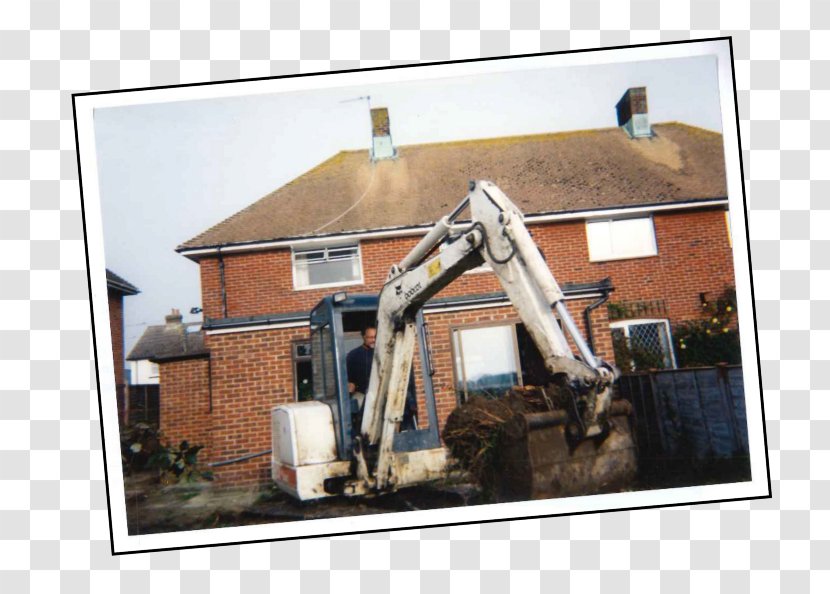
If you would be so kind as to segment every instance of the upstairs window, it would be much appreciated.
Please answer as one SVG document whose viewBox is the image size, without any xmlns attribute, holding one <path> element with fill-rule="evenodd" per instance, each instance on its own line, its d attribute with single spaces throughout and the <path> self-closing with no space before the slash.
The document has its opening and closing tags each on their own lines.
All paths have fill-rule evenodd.
<svg viewBox="0 0 830 594">
<path fill-rule="evenodd" d="M 586 223 L 586 228 L 590 261 L 594 262 L 612 260 L 652 256 L 657 255 L 657 248 L 652 217 L 639 218 L 591 221 Z"/>
<path fill-rule="evenodd" d="M 293 263 L 294 285 L 295 289 L 300 289 L 337 286 L 363 283 L 362 270 L 359 246 L 355 244 L 343 246 L 334 246 L 304 250 L 293 250 L 292 255 Z"/>
</svg>

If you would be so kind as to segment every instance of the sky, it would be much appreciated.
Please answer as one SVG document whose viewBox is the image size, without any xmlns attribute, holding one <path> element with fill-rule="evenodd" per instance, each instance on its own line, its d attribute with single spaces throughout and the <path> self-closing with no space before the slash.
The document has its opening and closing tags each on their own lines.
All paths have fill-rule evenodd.
<svg viewBox="0 0 830 594">
<path fill-rule="evenodd" d="M 180 309 L 187 321 L 201 321 L 201 315 L 188 313 L 201 305 L 198 264 L 175 252 L 175 248 L 341 151 L 368 148 L 372 139 L 368 106 L 389 108 L 392 140 L 399 145 L 609 127 L 617 126 L 615 105 L 628 87 L 647 86 L 650 123 L 677 121 L 721 132 L 716 58 L 707 56 L 666 60 L 530 70 L 389 84 L 368 84 L 328 89 L 114 107 L 94 109 L 94 125 L 107 267 L 139 288 L 142 293 L 124 298 L 126 354 L 149 325 L 162 324 L 172 308 Z"/>
</svg>

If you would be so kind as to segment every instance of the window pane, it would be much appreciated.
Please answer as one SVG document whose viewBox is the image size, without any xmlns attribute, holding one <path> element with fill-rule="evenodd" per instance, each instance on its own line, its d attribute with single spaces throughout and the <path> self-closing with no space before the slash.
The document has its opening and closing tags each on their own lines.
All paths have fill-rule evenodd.
<svg viewBox="0 0 830 594">
<path fill-rule="evenodd" d="M 616 257 L 650 255 L 654 254 L 653 243 L 653 231 L 651 219 L 636 219 L 613 221 L 611 225 L 611 246 L 612 252 Z"/>
<path fill-rule="evenodd" d="M 308 271 L 309 285 L 325 284 L 329 283 L 346 282 L 356 280 L 354 273 L 354 263 L 350 260 L 340 260 L 342 261 L 327 262 L 319 264 L 309 264 Z"/>
<path fill-rule="evenodd" d="M 334 362 L 331 328 L 327 325 L 314 331 L 312 338 L 312 361 L 313 393 L 314 399 L 330 399 L 336 397 Z"/>
<path fill-rule="evenodd" d="M 460 346 L 460 337 L 461 331 L 454 331 L 452 334 L 453 349 L 456 374 L 456 390 L 458 394 L 464 396 L 465 394 L 465 381 L 462 354 Z"/>
<path fill-rule="evenodd" d="M 311 356 L 311 344 L 308 342 L 301 343 L 295 343 L 295 358 L 306 358 Z"/>
<path fill-rule="evenodd" d="M 328 259 L 331 260 L 345 259 L 357 257 L 357 247 L 353 246 L 352 247 L 334 248 L 330 248 L 328 251 Z"/>
<path fill-rule="evenodd" d="M 514 347 L 513 326 L 500 326 L 459 330 L 460 354 L 466 388 L 467 396 L 479 395 L 489 397 L 498 397 L 506 390 L 518 383 L 518 369 Z"/>
<path fill-rule="evenodd" d="M 315 251 L 295 252 L 295 260 L 299 262 L 304 262 L 325 261 L 325 250 L 313 250 Z"/>
<path fill-rule="evenodd" d="M 641 368 L 651 367 L 656 368 L 665 368 L 671 366 L 670 352 L 668 348 L 668 342 L 665 324 L 661 322 L 629 325 L 629 337 L 631 346 L 637 366 Z"/>
<path fill-rule="evenodd" d="M 607 221 L 590 222 L 586 224 L 586 230 L 590 257 L 591 261 L 598 261 L 617 258 L 640 257 L 657 254 L 654 233 L 652 218 L 638 218 Z"/>
<path fill-rule="evenodd" d="M 298 251 L 294 252 L 294 276 L 297 287 L 306 287 L 324 284 L 333 284 L 349 282 L 359 280 L 361 276 L 360 260 L 358 247 L 353 245 L 316 250 Z"/>
<path fill-rule="evenodd" d="M 587 231 L 590 259 L 595 260 L 607 259 L 612 257 L 610 233 L 610 222 L 606 221 L 600 222 L 592 222 L 587 224 Z"/>
</svg>

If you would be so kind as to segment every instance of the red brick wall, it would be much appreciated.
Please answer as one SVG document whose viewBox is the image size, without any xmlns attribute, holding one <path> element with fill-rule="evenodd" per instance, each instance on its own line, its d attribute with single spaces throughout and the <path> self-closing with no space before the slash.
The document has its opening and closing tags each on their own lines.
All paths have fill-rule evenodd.
<svg viewBox="0 0 830 594">
<path fill-rule="evenodd" d="M 723 210 L 709 210 L 669 214 L 654 214 L 654 224 L 659 254 L 653 257 L 593 263 L 589 262 L 584 223 L 549 226 L 542 232 L 534 231 L 534 237 L 544 252 L 556 278 L 563 282 L 591 282 L 609 276 L 615 289 L 611 301 L 663 299 L 666 303 L 668 316 L 674 321 L 699 317 L 700 306 L 699 293 L 720 293 L 728 286 L 734 286 L 734 268 Z"/>
<path fill-rule="evenodd" d="M 206 447 L 199 454 L 200 461 L 209 461 L 212 455 L 211 430 L 212 416 L 210 412 L 209 360 L 205 358 L 165 362 L 159 364 L 160 383 L 160 429 L 168 441 L 175 446 L 186 440 L 191 445 L 202 445 Z"/>
<path fill-rule="evenodd" d="M 613 301 L 663 299 L 672 322 L 699 316 L 699 292 L 718 293 L 734 282 L 732 258 L 722 209 L 654 215 L 659 256 L 598 263 L 589 262 L 584 222 L 567 222 L 533 226 L 532 231 L 559 283 L 593 282 L 610 275 L 614 288 Z M 270 409 L 278 403 L 293 401 L 292 340 L 307 337 L 308 328 L 288 329 L 209 335 L 206 342 L 211 351 L 213 412 L 210 416 L 210 460 L 223 460 L 270 449 Z M 332 288 L 301 291 L 293 291 L 290 250 L 224 255 L 228 317 L 310 310 Z M 436 374 L 434 378 L 440 426 L 456 404 L 450 339 L 453 326 L 497 320 L 519 320 L 512 307 L 429 314 Z M 351 292 L 375 292 L 382 286 L 391 265 L 403 258 L 420 238 L 361 241 L 365 284 L 346 288 Z M 216 469 L 217 478 L 228 485 L 264 483 L 270 482 L 269 455 L 242 463 Z M 223 317 L 217 258 L 205 258 L 200 264 L 205 317 Z M 481 293 L 502 290 L 494 274 L 467 274 L 441 292 L 442 296 Z M 607 308 L 601 306 L 591 314 L 597 355 L 613 362 Z M 569 301 L 568 308 L 584 335 L 582 312 L 590 300 Z M 426 411 L 423 401 L 418 404 L 423 419 Z M 420 368 L 415 366 L 420 393 Z"/>
<path fill-rule="evenodd" d="M 116 386 L 123 386 L 124 382 L 124 347 L 123 324 L 123 295 L 116 291 L 108 289 L 108 298 L 110 325 Z"/>
<path fill-rule="evenodd" d="M 472 325 L 498 325 L 498 321 L 511 322 L 520 322 L 517 311 L 511 306 L 505 307 L 429 314 L 425 320 L 429 323 L 432 355 L 435 372 L 433 380 L 440 431 L 448 417 L 457 404 L 455 388 L 456 383 L 452 345 L 452 331 L 456 328 Z M 605 308 L 599 308 L 591 314 L 592 329 L 596 354 L 606 360 L 613 362 L 613 354 L 610 331 Z M 567 302 L 569 312 L 583 335 L 587 338 L 584 322 L 583 310 L 592 300 L 573 300 Z M 420 379 L 420 367 L 416 376 L 418 380 L 418 393 L 423 394 Z M 419 410 L 424 417 L 426 411 L 422 398 L 419 402 Z M 577 353 L 575 346 L 571 344 L 572 352 Z"/>
<path fill-rule="evenodd" d="M 275 405 L 294 401 L 291 341 L 308 337 L 308 327 L 209 335 L 206 340 L 211 352 L 210 368 L 204 359 L 161 364 L 162 400 L 161 419 L 162 429 L 174 444 L 183 439 L 210 446 L 203 453 L 205 461 L 221 461 L 271 449 L 270 412 Z M 511 306 L 468 311 L 430 314 L 427 319 L 430 325 L 433 362 L 437 372 L 433 378 L 440 431 L 456 403 L 451 346 L 451 329 L 464 325 L 503 320 L 517 322 L 519 317 Z M 267 484 L 270 480 L 270 455 L 215 469 L 216 479 L 227 485 Z M 610 334 L 604 312 L 598 309 L 593 316 L 597 355 L 611 359 Z M 427 420 L 420 364 L 415 369 L 419 399 L 420 418 L 423 426 Z M 569 310 L 584 334 L 582 312 L 590 300 L 569 301 Z M 208 414 L 208 370 L 212 373 L 212 413 Z"/>
<path fill-rule="evenodd" d="M 271 448 L 271 410 L 274 406 L 294 400 L 291 340 L 308 337 L 308 328 L 299 328 L 212 335 L 207 337 L 206 343 L 211 352 L 213 407 L 211 422 L 213 427 L 211 459 L 218 461 L 232 459 L 251 453 L 260 452 Z M 270 455 L 215 469 L 216 479 L 226 483 L 241 484 L 267 483 L 270 479 Z"/>
<path fill-rule="evenodd" d="M 610 275 L 615 290 L 612 301 L 664 299 L 666 303 L 669 317 L 674 321 L 698 317 L 700 292 L 719 293 L 727 286 L 734 284 L 734 272 L 723 210 L 714 210 L 655 214 L 654 221 L 659 256 L 606 262 L 589 263 L 585 224 L 579 221 L 535 225 L 531 227 L 535 239 L 542 249 L 555 276 L 561 284 L 593 282 Z M 224 255 L 228 317 L 310 310 L 322 297 L 337 289 L 330 288 L 295 291 L 293 287 L 290 249 L 275 251 Z M 401 260 L 421 238 L 416 237 L 379 240 L 365 240 L 361 242 L 364 284 L 343 288 L 354 293 L 376 293 L 384 283 L 391 265 Z M 200 261 L 204 312 L 208 318 L 223 318 L 218 259 L 206 258 Z M 467 274 L 442 291 L 441 296 L 483 293 L 502 290 L 494 274 Z"/>
</svg>

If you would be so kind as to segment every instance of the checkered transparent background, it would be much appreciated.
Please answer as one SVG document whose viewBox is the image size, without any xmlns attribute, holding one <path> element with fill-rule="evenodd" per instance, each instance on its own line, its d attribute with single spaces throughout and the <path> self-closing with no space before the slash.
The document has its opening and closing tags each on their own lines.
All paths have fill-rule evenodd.
<svg viewBox="0 0 830 594">
<path fill-rule="evenodd" d="M 569 3 L 451 1 L 265 0 L 201 2 L 156 0 L 120 3 L 108 0 L 4 0 L 0 5 L 0 582 L 4 591 L 243 592 L 277 591 L 446 592 L 470 589 L 496 593 L 509 591 L 696 592 L 830 592 L 830 374 L 830 276 L 830 112 L 830 2 L 814 0 L 763 1 L 573 0 Z M 70 94 L 76 92 L 405 63 L 698 38 L 732 34 L 749 206 L 756 299 L 774 496 L 772 500 L 355 536 L 111 557 L 90 336 L 90 325 Z"/>
</svg>

